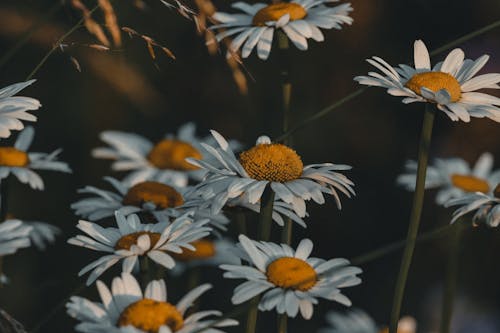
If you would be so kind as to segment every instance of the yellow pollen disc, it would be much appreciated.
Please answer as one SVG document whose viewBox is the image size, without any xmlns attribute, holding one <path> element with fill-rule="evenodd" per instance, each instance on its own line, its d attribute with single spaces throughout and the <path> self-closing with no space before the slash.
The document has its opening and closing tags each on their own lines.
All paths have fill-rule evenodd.
<svg viewBox="0 0 500 333">
<path fill-rule="evenodd" d="M 141 299 L 125 308 L 119 317 L 117 325 L 120 327 L 127 326 L 132 326 L 149 333 L 158 333 L 161 326 L 168 326 L 174 333 L 183 327 L 184 322 L 183 317 L 176 307 L 169 303 L 148 299 Z"/>
<path fill-rule="evenodd" d="M 493 192 L 495 197 L 500 199 L 500 184 L 498 184 L 495 188 Z"/>
<path fill-rule="evenodd" d="M 258 144 L 250 149 L 241 153 L 239 157 L 241 164 L 250 177 L 257 180 L 264 180 L 276 182 L 288 182 L 299 178 L 302 174 L 303 168 L 303 164 L 300 157 L 293 149 L 281 144 Z"/>
<path fill-rule="evenodd" d="M 155 245 L 158 241 L 160 239 L 161 235 L 160 233 L 157 233 L 142 231 L 140 232 L 132 233 L 121 237 L 116 243 L 115 246 L 115 250 L 130 250 L 131 246 L 137 244 L 137 241 L 140 236 L 144 235 L 148 235 L 150 240 L 151 246 L 151 247 Z"/>
<path fill-rule="evenodd" d="M 313 267 L 306 262 L 300 259 L 289 257 L 284 257 L 276 260 L 269 264 L 266 271 L 266 275 L 269 282 L 282 288 L 304 291 L 307 291 L 315 285 L 317 281 L 317 275 Z"/>
<path fill-rule="evenodd" d="M 450 94 L 451 98 L 451 102 L 457 102 L 461 97 L 461 88 L 460 84 L 455 77 L 447 73 L 441 72 L 424 72 L 415 74 L 404 86 L 408 88 L 417 94 L 421 96 L 421 88 L 424 87 L 434 92 L 444 89 Z"/>
<path fill-rule="evenodd" d="M 123 204 L 141 207 L 144 202 L 152 202 L 159 208 L 163 209 L 176 207 L 182 205 L 184 202 L 182 195 L 172 187 L 159 182 L 148 181 L 139 183 L 131 187 L 128 191 L 123 200 Z"/>
<path fill-rule="evenodd" d="M 208 259 L 214 256 L 216 252 L 215 245 L 212 241 L 208 240 L 199 240 L 191 243 L 191 245 L 195 247 L 195 251 L 187 250 L 189 249 L 184 249 L 182 253 L 170 253 L 176 260 L 186 261 L 204 259 Z"/>
<path fill-rule="evenodd" d="M 489 184 L 485 180 L 472 176 L 466 175 L 453 174 L 451 177 L 452 184 L 456 187 L 466 192 L 480 192 L 485 193 L 489 192 L 490 188 Z"/>
<path fill-rule="evenodd" d="M 165 139 L 155 145 L 148 155 L 148 161 L 159 169 L 170 169 L 183 171 L 190 170 L 195 170 L 199 168 L 185 161 L 186 158 L 202 159 L 202 155 L 198 150 L 188 143 L 182 141 L 170 139 Z"/>
<path fill-rule="evenodd" d="M 289 14 L 290 17 L 290 21 L 298 20 L 302 19 L 307 16 L 307 12 L 304 7 L 296 3 L 278 3 L 269 5 L 259 10 L 254 16 L 252 22 L 253 26 L 265 26 L 266 22 L 273 21 L 278 21 L 283 15 Z"/>
<path fill-rule="evenodd" d="M 26 166 L 29 162 L 29 158 L 27 153 L 12 147 L 0 147 L 0 166 L 17 167 L 22 167 Z"/>
</svg>

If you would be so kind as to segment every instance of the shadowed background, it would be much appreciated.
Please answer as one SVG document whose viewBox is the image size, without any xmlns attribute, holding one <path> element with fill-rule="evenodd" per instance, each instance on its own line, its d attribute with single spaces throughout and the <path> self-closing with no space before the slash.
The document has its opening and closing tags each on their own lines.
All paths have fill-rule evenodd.
<svg viewBox="0 0 500 333">
<path fill-rule="evenodd" d="M 60 147 L 64 149 L 61 157 L 75 170 L 72 175 L 42 173 L 47 186 L 45 192 L 37 192 L 11 180 L 8 211 L 18 218 L 43 220 L 61 227 L 64 234 L 44 253 L 29 248 L 5 259 L 4 272 L 12 279 L 11 284 L 0 290 L 0 305 L 31 330 L 60 302 L 84 281 L 76 273 L 97 256 L 91 251 L 67 245 L 66 239 L 76 234 L 76 218 L 68 206 L 77 199 L 76 189 L 88 185 L 103 185 L 102 177 L 110 174 L 109 162 L 91 159 L 90 150 L 99 145 L 98 134 L 107 129 L 133 131 L 154 141 L 188 121 L 194 121 L 203 137 L 209 129 L 216 129 L 228 138 L 238 139 L 248 146 L 261 134 L 279 135 L 281 126 L 280 58 L 274 50 L 266 63 L 252 56 L 243 63 L 249 93 L 242 94 L 225 59 L 223 50 L 211 56 L 193 22 L 153 0 L 146 1 L 142 10 L 132 1 L 113 1 L 119 25 L 129 27 L 156 40 L 175 54 L 176 61 L 159 51 L 153 61 L 143 40 L 123 33 L 123 45 L 104 52 L 87 47 L 97 40 L 83 27 L 66 39 L 64 51 L 58 49 L 35 76 L 38 82 L 21 94 L 37 98 L 42 102 L 33 150 L 48 151 Z M 357 197 L 353 200 L 343 199 L 344 209 L 339 213 L 331 199 L 323 206 L 309 205 L 308 229 L 294 228 L 294 245 L 303 237 L 311 238 L 315 245 L 313 255 L 324 258 L 339 257 L 351 258 L 406 236 L 412 195 L 395 186 L 395 178 L 402 171 L 405 160 L 416 156 L 423 104 L 403 105 L 400 100 L 374 88 L 296 133 L 292 142 L 306 164 L 322 162 L 345 163 L 355 167 L 348 175 L 356 182 Z M 308 52 L 298 51 L 292 46 L 290 51 L 293 125 L 358 88 L 352 78 L 370 70 L 365 58 L 376 54 L 392 64 L 411 62 L 413 40 L 422 39 L 433 49 L 500 18 L 500 2 L 490 0 L 466 1 L 437 0 L 352 0 L 354 25 L 339 31 L 325 31 L 325 43 L 310 42 Z M 0 60 L 38 22 L 44 18 L 25 44 L 6 62 L 0 64 L 0 87 L 23 80 L 63 34 L 80 19 L 81 13 L 67 4 L 57 7 L 54 0 L 3 0 L 0 4 Z M 453 332 L 499 332 L 500 267 L 497 255 L 500 251 L 500 231 L 477 228 L 468 232 L 462 243 L 458 297 Z M 417 317 L 420 333 L 436 328 L 440 312 L 440 286 L 444 276 L 448 237 L 417 245 L 402 313 Z M 439 113 L 434 130 L 431 157 L 459 156 L 473 163 L 483 151 L 491 151 L 500 161 L 500 125 L 488 120 L 473 119 L 471 123 L 455 123 Z M 381 325 L 388 320 L 401 251 L 363 266 L 363 284 L 345 291 L 355 306 L 367 310 Z M 461 45 L 467 57 L 474 59 L 485 53 L 493 56 L 483 71 L 500 72 L 500 32 L 498 28 Z M 203 300 L 202 307 L 229 310 L 233 281 L 221 283 L 221 272 L 214 268 L 205 271 L 202 278 L 216 286 Z M 427 193 L 421 230 L 429 230 L 448 223 L 451 211 L 434 205 L 434 192 Z M 341 306 L 323 300 L 310 322 L 297 318 L 290 327 L 290 332 L 312 332 L 325 324 L 323 315 L 328 309 L 342 310 Z M 40 328 L 40 332 L 72 332 L 75 322 L 60 309 Z M 176 302 L 183 293 L 184 282 L 174 279 L 169 282 L 169 298 Z M 259 332 L 275 332 L 274 316 L 263 314 Z M 230 12 L 229 2 L 216 0 L 215 7 Z M 79 294 L 98 300 L 93 286 Z M 102 12 L 96 11 L 93 16 L 98 23 L 103 22 Z M 109 284 L 115 270 L 102 277 Z M 443 54 L 433 58 L 433 63 L 444 58 Z"/>
</svg>

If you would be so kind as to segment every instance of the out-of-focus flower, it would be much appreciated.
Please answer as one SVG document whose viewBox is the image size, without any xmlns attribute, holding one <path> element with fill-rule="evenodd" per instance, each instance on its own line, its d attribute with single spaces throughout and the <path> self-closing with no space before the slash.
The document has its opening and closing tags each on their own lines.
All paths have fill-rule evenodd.
<svg viewBox="0 0 500 333">
<path fill-rule="evenodd" d="M 193 219 L 201 219 L 205 218 L 209 219 L 211 224 L 219 229 L 226 230 L 225 225 L 230 222 L 222 213 L 212 214 L 209 209 L 201 207 L 205 203 L 199 196 L 189 195 L 187 188 L 178 189 L 160 182 L 150 181 L 146 181 L 138 183 L 133 186 L 126 182 L 121 182 L 111 177 L 105 177 L 105 180 L 111 184 L 114 191 L 109 191 L 91 186 L 87 186 L 78 192 L 88 194 L 95 196 L 80 200 L 70 206 L 75 210 L 77 215 L 90 220 L 95 221 L 114 215 L 115 211 L 118 211 L 125 216 L 132 214 L 145 213 L 151 214 L 155 219 L 159 221 L 172 218 L 176 218 L 188 212 L 193 212 Z"/>
<path fill-rule="evenodd" d="M 72 171 L 66 163 L 56 159 L 61 150 L 57 150 L 49 154 L 45 153 L 31 152 L 27 152 L 32 142 L 34 135 L 34 128 L 30 126 L 24 129 L 19 135 L 13 147 L 0 147 L 0 180 L 6 178 L 12 173 L 22 183 L 28 183 L 33 189 L 44 190 L 44 184 L 42 178 L 32 170 L 49 170 L 69 173 Z"/>
<path fill-rule="evenodd" d="M 437 188 L 436 202 L 441 205 L 451 199 L 456 199 L 475 192 L 492 193 L 493 189 L 500 181 L 500 170 L 493 171 L 493 156 L 489 153 L 483 153 L 478 159 L 474 166 L 470 167 L 468 163 L 461 158 L 436 159 L 433 165 L 429 166 L 427 170 L 425 188 L 432 189 Z M 406 165 L 406 173 L 399 176 L 396 182 L 411 191 L 414 191 L 416 181 L 417 165 L 416 161 L 408 161 Z"/>
<path fill-rule="evenodd" d="M 248 280 L 235 289 L 232 299 L 233 304 L 240 304 L 258 295 L 262 295 L 259 305 L 259 311 L 267 311 L 275 309 L 279 314 L 285 314 L 290 317 L 295 317 L 299 311 L 305 319 L 310 319 L 313 313 L 313 304 L 317 304 L 319 298 L 335 301 L 347 306 L 351 305 L 350 300 L 341 293 L 341 288 L 351 287 L 361 283 L 361 279 L 355 275 L 362 273 L 360 268 L 351 266 L 348 260 L 339 258 L 328 260 L 309 257 L 314 243 L 307 239 L 301 241 L 296 250 L 285 244 L 278 245 L 273 243 L 253 241 L 243 235 L 239 235 L 240 244 L 244 251 L 242 259 L 249 262 L 251 266 L 235 265 L 220 265 L 225 272 L 223 277 L 234 279 L 243 279 Z"/>
<path fill-rule="evenodd" d="M 29 235 L 31 240 L 32 244 L 40 250 L 45 250 L 47 245 L 55 242 L 56 236 L 61 234 L 61 229 L 53 225 L 44 222 L 36 221 L 23 221 L 24 224 L 33 227 Z"/>
<path fill-rule="evenodd" d="M 240 264 L 240 258 L 235 254 L 239 250 L 234 243 L 226 239 L 219 239 L 213 240 L 205 238 L 191 243 L 191 244 L 195 249 L 194 251 L 186 250 L 179 254 L 173 254 L 173 256 L 176 261 L 176 266 L 170 271 L 175 275 L 180 275 L 187 269 L 204 266 L 218 266 L 224 264 L 233 264 L 235 265 Z"/>
<path fill-rule="evenodd" d="M 255 204 L 260 201 L 265 188 L 269 185 L 275 193 L 277 198 L 291 205 L 299 217 L 304 217 L 306 213 L 305 201 L 311 199 L 320 204 L 325 202 L 323 193 L 332 195 L 336 199 L 337 207 L 341 207 L 337 190 L 349 197 L 354 194 L 353 183 L 345 176 L 337 171 L 350 170 L 351 166 L 327 163 L 304 166 L 300 156 L 292 149 L 282 144 L 272 143 L 269 137 L 263 136 L 258 139 L 255 146 L 241 153 L 238 160 L 228 143 L 219 133 L 212 130 L 212 134 L 218 142 L 219 148 L 207 147 L 208 152 L 212 155 L 214 162 L 204 160 L 188 159 L 192 164 L 207 170 L 207 175 L 203 181 L 196 186 L 198 193 L 211 202 L 213 213 L 218 211 L 232 198 L 243 198 L 251 204 Z"/>
<path fill-rule="evenodd" d="M 143 293 L 137 281 L 131 274 L 123 273 L 121 277 L 116 277 L 113 281 L 111 290 L 101 281 L 97 281 L 97 287 L 102 303 L 97 303 L 74 295 L 66 305 L 68 314 L 81 322 L 74 328 L 79 332 L 88 333 L 191 333 L 203 331 L 224 333 L 219 328 L 238 325 L 238 322 L 232 319 L 216 319 L 223 313 L 213 310 L 196 312 L 186 316 L 186 312 L 201 295 L 212 287 L 208 284 L 200 285 L 189 292 L 175 305 L 167 301 L 167 289 L 164 280 L 156 280 L 149 283 Z"/>
<path fill-rule="evenodd" d="M 135 213 L 126 217 L 118 211 L 115 215 L 118 228 L 112 227 L 104 228 L 94 223 L 80 220 L 77 227 L 89 236 L 79 235 L 68 240 L 69 244 L 88 248 L 96 251 L 108 253 L 85 267 L 79 272 L 80 276 L 92 270 L 87 280 L 88 285 L 92 284 L 105 270 L 122 260 L 122 271 L 131 272 L 138 262 L 139 257 L 145 256 L 163 267 L 170 269 L 175 266 L 175 261 L 172 256 L 173 253 L 182 253 L 183 249 L 195 250 L 191 243 L 206 236 L 210 233 L 211 228 L 205 226 L 209 220 L 193 221 L 189 213 L 178 218 L 171 223 L 167 221 L 159 222 L 155 224 L 143 224 Z"/>
<path fill-rule="evenodd" d="M 11 134 L 11 130 L 22 130 L 24 127 L 22 121 L 28 121 L 33 122 L 37 120 L 37 117 L 27 112 L 39 109 L 41 107 L 41 103 L 36 99 L 28 97 L 18 96 L 13 96 L 37 80 L 31 80 L 25 82 L 17 83 L 0 89 L 0 138 L 8 138 Z"/>
<path fill-rule="evenodd" d="M 461 206 L 453 213 L 453 217 L 450 223 L 453 223 L 466 214 L 474 212 L 472 219 L 473 224 L 476 226 L 483 224 L 489 227 L 498 227 L 500 223 L 500 184 L 498 184 L 492 194 L 485 194 L 479 192 L 449 201 L 444 205 L 448 207 L 455 206 Z"/>
<path fill-rule="evenodd" d="M 380 329 L 373 319 L 368 314 L 361 310 L 357 309 L 353 309 L 345 313 L 333 312 L 327 313 L 326 317 L 329 327 L 320 329 L 318 333 L 387 333 L 388 329 L 386 328 Z M 398 323 L 398 333 L 416 333 L 416 322 L 414 318 L 406 316 L 400 319 Z"/>
<path fill-rule="evenodd" d="M 6 220 L 0 224 L 0 256 L 14 254 L 18 249 L 23 248 L 29 247 L 31 243 L 30 240 L 30 234 L 32 231 L 33 227 L 26 224 L 19 220 Z"/>
<path fill-rule="evenodd" d="M 275 31 L 282 30 L 297 48 L 301 50 L 307 50 L 308 46 L 307 39 L 312 39 L 319 42 L 324 40 L 323 34 L 319 28 L 326 29 L 341 29 L 341 24 L 351 24 L 354 20 L 348 15 L 352 10 L 351 4 L 347 3 L 333 7 L 326 6 L 327 3 L 337 2 L 339 0 L 321 0 L 317 1 L 307 0 L 293 0 L 295 1 L 272 4 L 259 3 L 251 4 L 243 2 L 235 2 L 232 7 L 240 10 L 244 14 L 233 14 L 217 12 L 213 15 L 214 19 L 221 23 L 211 27 L 211 29 L 226 29 L 215 36 L 218 41 L 230 36 L 234 37 L 230 47 L 230 52 L 236 52 L 241 49 L 243 58 L 248 57 L 254 48 L 257 48 L 257 54 L 260 59 L 266 60 L 270 54 Z"/>
<path fill-rule="evenodd" d="M 326 316 L 326 320 L 329 326 L 325 328 L 320 329 L 318 333 L 378 333 L 380 330 L 375 322 L 368 314 L 361 310 L 357 309 L 352 309 L 345 313 L 335 312 L 329 312 Z"/>
<path fill-rule="evenodd" d="M 387 92 L 392 95 L 404 97 L 403 103 L 422 102 L 435 104 L 439 110 L 443 111 L 451 120 L 469 122 L 471 117 L 481 118 L 486 117 L 500 123 L 500 98 L 476 91 L 483 89 L 499 89 L 500 73 L 489 73 L 474 77 L 484 66 L 489 59 L 489 55 L 483 55 L 476 60 L 464 59 L 464 52 L 460 49 L 455 49 L 449 53 L 445 60 L 432 67 L 429 54 L 425 45 L 420 39 L 414 42 L 414 58 L 415 68 L 402 64 L 398 68 L 394 68 L 382 59 L 375 56 L 367 61 L 381 71 L 382 75 L 373 71 L 366 76 L 359 76 L 354 79 L 364 85 L 387 88 Z"/>
<path fill-rule="evenodd" d="M 92 153 L 94 157 L 113 160 L 112 169 L 116 171 L 126 171 L 130 172 L 123 181 L 132 185 L 149 180 L 170 184 L 177 187 L 187 187 L 189 179 L 201 180 L 205 172 L 187 162 L 185 158 L 202 158 L 204 153 L 203 147 L 198 143 L 205 141 L 211 144 L 210 140 L 200 139 L 195 136 L 195 126 L 192 122 L 182 126 L 176 135 L 167 134 L 164 139 L 154 144 L 144 137 L 131 133 L 115 131 L 106 131 L 100 134 L 101 139 L 111 147 L 95 148 Z M 235 141 L 234 146 L 239 145 Z"/>
</svg>

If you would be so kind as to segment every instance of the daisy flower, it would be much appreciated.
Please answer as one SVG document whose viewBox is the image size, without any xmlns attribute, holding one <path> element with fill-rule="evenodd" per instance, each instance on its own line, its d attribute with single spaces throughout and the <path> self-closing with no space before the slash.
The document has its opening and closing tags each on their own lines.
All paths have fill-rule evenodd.
<svg viewBox="0 0 500 333">
<path fill-rule="evenodd" d="M 233 36 L 234 38 L 230 46 L 230 51 L 235 52 L 242 49 L 242 57 L 247 58 L 255 47 L 257 50 L 257 54 L 260 59 L 266 60 L 270 53 L 275 31 L 280 28 L 299 50 L 307 50 L 308 46 L 307 39 L 312 39 L 320 43 L 325 39 L 320 29 L 341 29 L 342 24 L 352 24 L 353 20 L 348 14 L 353 10 L 349 2 L 335 7 L 325 6 L 338 0 L 296 0 L 289 2 L 284 2 L 273 4 L 260 3 L 250 4 L 243 2 L 235 2 L 232 7 L 243 12 L 236 14 L 217 12 L 213 15 L 214 19 L 221 23 L 211 27 L 211 29 L 228 29 L 218 33 L 215 37 L 218 42 L 227 37 Z"/>
<path fill-rule="evenodd" d="M 209 220 L 203 220 L 194 222 L 189 213 L 181 216 L 172 222 L 165 221 L 154 224 L 143 224 L 135 213 L 126 217 L 118 211 L 115 215 L 118 228 L 112 227 L 104 228 L 94 223 L 80 220 L 77 227 L 87 235 L 79 235 L 68 240 L 69 244 L 88 248 L 96 251 L 108 253 L 85 267 L 79 272 L 79 276 L 91 271 L 87 281 L 87 285 L 93 283 L 102 273 L 122 259 L 122 271 L 131 272 L 138 262 L 139 257 L 146 257 L 160 265 L 169 269 L 175 266 L 175 261 L 172 256 L 173 253 L 182 253 L 183 249 L 195 250 L 191 243 L 208 235 L 211 229 L 205 226 Z"/>
<path fill-rule="evenodd" d="M 187 188 L 177 189 L 169 185 L 154 181 L 147 181 L 136 183 L 134 186 L 129 183 L 120 181 L 111 177 L 103 178 L 113 187 L 112 191 L 97 188 L 92 186 L 87 186 L 77 192 L 92 195 L 92 197 L 86 198 L 72 204 L 71 208 L 75 210 L 77 215 L 92 221 L 96 221 L 113 215 L 117 211 L 126 216 L 131 214 L 146 213 L 150 214 L 157 220 L 162 220 L 179 217 L 187 212 L 194 212 L 193 219 L 209 219 L 211 224 L 219 229 L 226 230 L 225 226 L 230 222 L 222 213 L 213 214 L 207 209 L 203 209 L 201 206 L 204 201 L 198 196 L 190 195 Z"/>
<path fill-rule="evenodd" d="M 472 168 L 465 160 L 458 158 L 436 159 L 434 165 L 430 165 L 427 170 L 425 188 L 430 189 L 438 189 L 436 197 L 436 202 L 441 205 L 451 199 L 459 198 L 474 192 L 490 193 L 500 181 L 500 170 L 493 171 L 493 156 L 489 153 L 483 153 Z M 406 165 L 406 173 L 401 175 L 397 179 L 397 183 L 403 186 L 410 191 L 414 191 L 416 182 L 417 165 L 417 161 L 408 161 Z"/>
<path fill-rule="evenodd" d="M 131 185 L 148 180 L 170 184 L 177 187 L 187 187 L 189 179 L 201 180 L 205 173 L 184 160 L 189 157 L 196 158 L 202 158 L 204 151 L 199 142 L 204 141 L 196 137 L 194 124 L 188 123 L 180 128 L 177 135 L 166 134 L 165 138 L 155 144 L 143 137 L 132 133 L 113 131 L 104 131 L 99 138 L 111 147 L 95 148 L 92 153 L 94 157 L 113 160 L 112 169 L 116 171 L 125 171 L 130 172 L 123 180 Z M 238 146 L 237 142 L 233 142 L 234 147 Z"/>
<path fill-rule="evenodd" d="M 40 190 L 44 190 L 44 184 L 42 178 L 32 170 L 49 170 L 70 173 L 71 171 L 68 165 L 64 162 L 57 160 L 57 156 L 61 150 L 57 150 L 49 154 L 45 153 L 31 152 L 27 151 L 32 143 L 34 135 L 34 128 L 30 126 L 24 129 L 19 135 L 13 147 L 0 147 L 0 180 L 6 178 L 12 173 L 22 183 L 28 183 L 33 189 Z"/>
<path fill-rule="evenodd" d="M 203 331 L 209 333 L 223 333 L 219 328 L 238 325 L 237 321 L 230 319 L 217 320 L 223 313 L 212 310 L 185 314 L 199 297 L 212 287 L 210 284 L 203 284 L 191 290 L 174 305 L 168 301 L 166 284 L 163 280 L 156 280 L 149 283 L 143 293 L 139 284 L 133 276 L 127 273 L 122 273 L 121 277 L 117 277 L 113 280 L 111 290 L 101 281 L 97 281 L 97 288 L 101 299 L 101 303 L 94 302 L 74 295 L 66 305 L 68 314 L 81 322 L 75 327 L 76 331 L 86 333 L 191 333 Z"/>
<path fill-rule="evenodd" d="M 26 248 L 30 246 L 30 234 L 33 228 L 30 226 L 23 223 L 22 221 L 13 219 L 15 220 L 7 220 L 1 223 L 0 224 L 0 256 L 8 255 L 13 254 L 20 248 Z"/>
<path fill-rule="evenodd" d="M 196 267 L 209 266 L 219 266 L 223 264 L 232 264 L 236 265 L 240 264 L 240 259 L 235 253 L 238 249 L 234 243 L 226 239 L 217 239 L 213 240 L 206 238 L 190 243 L 196 250 L 185 250 L 181 253 L 172 255 L 176 261 L 176 266 L 170 271 L 175 275 L 180 275 L 187 269 Z"/>
<path fill-rule="evenodd" d="M 473 224 L 476 226 L 480 224 L 484 224 L 490 227 L 498 227 L 500 223 L 500 184 L 498 184 L 491 195 L 478 192 L 474 194 L 472 194 L 456 199 L 448 201 L 445 205 L 446 207 L 457 206 L 461 206 L 453 214 L 452 223 L 456 222 L 461 217 L 469 213 L 475 212 L 472 219 Z"/>
<path fill-rule="evenodd" d="M 280 245 L 272 243 L 252 241 L 243 235 L 239 235 L 240 244 L 245 254 L 242 259 L 249 262 L 251 266 L 235 265 L 221 265 L 220 267 L 225 270 L 224 277 L 234 279 L 243 279 L 248 280 L 235 289 L 232 299 L 233 304 L 240 304 L 258 295 L 262 295 L 259 305 L 259 311 L 268 311 L 274 309 L 281 314 L 286 314 L 290 317 L 295 317 L 299 310 L 305 319 L 310 319 L 313 313 L 313 304 L 317 304 L 319 298 L 335 301 L 347 306 L 351 305 L 350 300 L 342 294 L 340 289 L 357 285 L 361 283 L 361 279 L 355 275 L 362 273 L 360 268 L 349 265 L 349 261 L 345 259 L 336 259 L 326 260 L 310 257 L 313 245 L 311 241 L 307 239 L 301 241 L 296 250 L 285 244 Z"/>
<path fill-rule="evenodd" d="M 329 325 L 328 328 L 319 329 L 319 333 L 388 333 L 388 328 L 380 329 L 373 319 L 368 314 L 363 311 L 358 309 L 354 309 L 346 313 L 331 312 L 327 313 L 326 319 Z M 398 333 L 416 333 L 416 322 L 414 318 L 410 317 L 402 317 L 398 323 Z"/>
<path fill-rule="evenodd" d="M 11 130 L 22 130 L 24 127 L 22 121 L 29 121 L 33 122 L 37 120 L 37 117 L 27 112 L 39 109 L 41 105 L 39 101 L 33 98 L 20 96 L 13 96 L 37 80 L 31 80 L 25 82 L 17 83 L 6 87 L 0 90 L 0 138 L 8 138 L 11 134 Z"/>
<path fill-rule="evenodd" d="M 265 189 L 269 185 L 275 193 L 277 198 L 292 206 L 299 217 L 304 217 L 306 213 L 305 201 L 311 199 L 320 204 L 325 202 L 323 193 L 333 195 L 338 205 L 341 209 L 340 199 L 337 190 L 349 197 L 354 194 L 353 183 L 345 176 L 337 171 L 350 170 L 350 166 L 327 163 L 304 166 L 300 156 L 292 149 L 282 144 L 272 143 L 269 137 L 263 136 L 258 139 L 255 146 L 241 153 L 237 159 L 227 142 L 219 133 L 212 130 L 212 134 L 217 141 L 219 148 L 204 146 L 216 162 L 204 160 L 187 159 L 193 164 L 207 170 L 207 175 L 203 182 L 196 186 L 197 190 L 204 199 L 211 200 L 213 212 L 217 212 L 226 204 L 229 199 L 245 197 L 251 205 L 259 202 Z"/>
<path fill-rule="evenodd" d="M 477 91 L 483 89 L 499 89 L 500 74 L 492 73 L 475 76 L 484 66 L 489 59 L 489 55 L 484 55 L 475 60 L 464 59 L 464 52 L 460 49 L 455 49 L 449 53 L 445 60 L 432 67 L 428 51 L 425 45 L 420 39 L 414 42 L 414 58 L 415 68 L 403 64 L 396 68 L 391 66 L 381 58 L 375 56 L 367 61 L 383 73 L 370 72 L 367 76 L 359 76 L 354 79 L 364 85 L 387 88 L 387 92 L 392 95 L 403 97 L 403 103 L 422 102 L 433 103 L 451 119 L 455 121 L 461 120 L 468 123 L 471 117 L 481 118 L 486 117 L 500 123 L 500 98 Z"/>
</svg>

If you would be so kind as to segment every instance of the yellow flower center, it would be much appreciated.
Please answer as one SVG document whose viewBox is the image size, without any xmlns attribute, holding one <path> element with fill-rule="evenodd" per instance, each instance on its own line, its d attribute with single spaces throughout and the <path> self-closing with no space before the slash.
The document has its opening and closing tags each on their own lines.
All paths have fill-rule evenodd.
<svg viewBox="0 0 500 333">
<path fill-rule="evenodd" d="M 495 197 L 500 199 L 500 184 L 498 184 L 495 188 L 493 192 Z"/>
<path fill-rule="evenodd" d="M 307 16 L 307 12 L 304 7 L 296 3 L 278 3 L 269 5 L 259 10 L 254 16 L 252 22 L 253 26 L 265 26 L 266 22 L 273 21 L 278 21 L 283 15 L 289 14 L 290 17 L 290 21 L 298 20 L 302 19 Z"/>
<path fill-rule="evenodd" d="M 313 267 L 306 262 L 300 259 L 289 257 L 284 257 L 276 260 L 269 264 L 266 271 L 266 275 L 269 282 L 282 288 L 295 290 L 306 291 L 313 287 L 317 281 L 317 275 Z"/>
<path fill-rule="evenodd" d="M 140 207 L 146 202 L 153 202 L 158 208 L 163 209 L 176 207 L 182 205 L 184 202 L 182 195 L 172 187 L 159 182 L 147 181 L 135 185 L 130 188 L 124 198 L 122 203 L 125 205 L 130 205 Z"/>
<path fill-rule="evenodd" d="M 128 326 L 132 326 L 149 333 L 158 333 L 161 326 L 168 326 L 174 333 L 183 327 L 184 323 L 183 317 L 176 307 L 169 303 L 148 299 L 141 299 L 125 308 L 119 317 L 117 325 L 120 327 Z"/>
<path fill-rule="evenodd" d="M 204 259 L 208 259 L 214 256 L 216 252 L 215 245 L 213 241 L 207 240 L 199 240 L 191 243 L 191 245 L 195 247 L 194 251 L 188 249 L 184 249 L 182 253 L 172 253 L 172 255 L 175 259 L 183 261 L 187 261 Z"/>
<path fill-rule="evenodd" d="M 201 159 L 202 155 L 198 150 L 188 143 L 182 141 L 171 139 L 165 139 L 155 145 L 148 155 L 148 161 L 159 169 L 170 169 L 183 171 L 199 169 L 193 165 L 184 160 L 187 158 Z"/>
<path fill-rule="evenodd" d="M 27 153 L 12 147 L 0 147 L 0 166 L 17 167 L 22 167 L 26 166 L 29 162 L 29 158 Z"/>
<path fill-rule="evenodd" d="M 453 174 L 451 177 L 451 181 L 454 186 L 466 192 L 480 192 L 485 193 L 489 192 L 490 188 L 488 182 L 482 179 L 472 176 L 468 175 Z"/>
<path fill-rule="evenodd" d="M 460 84 L 455 77 L 447 73 L 441 72 L 425 72 L 416 74 L 404 85 L 408 88 L 417 94 L 421 96 L 421 88 L 424 87 L 434 92 L 444 89 L 450 94 L 451 98 L 451 102 L 456 102 L 460 100 L 461 94 L 461 88 Z"/>
<path fill-rule="evenodd" d="M 302 175 L 303 168 L 303 164 L 300 157 L 293 149 L 281 144 L 269 144 L 259 144 L 246 151 L 242 152 L 239 157 L 241 164 L 250 177 L 257 180 L 264 180 L 276 182 L 285 182 L 297 179 Z"/>
<path fill-rule="evenodd" d="M 136 245 L 137 243 L 138 238 L 143 235 L 148 235 L 150 240 L 151 247 L 153 247 L 157 243 L 161 236 L 161 234 L 159 233 L 155 233 L 151 232 L 141 231 L 142 232 L 137 232 L 133 233 L 123 236 L 116 242 L 115 246 L 115 250 L 130 250 L 130 249 L 132 245 Z"/>
</svg>

